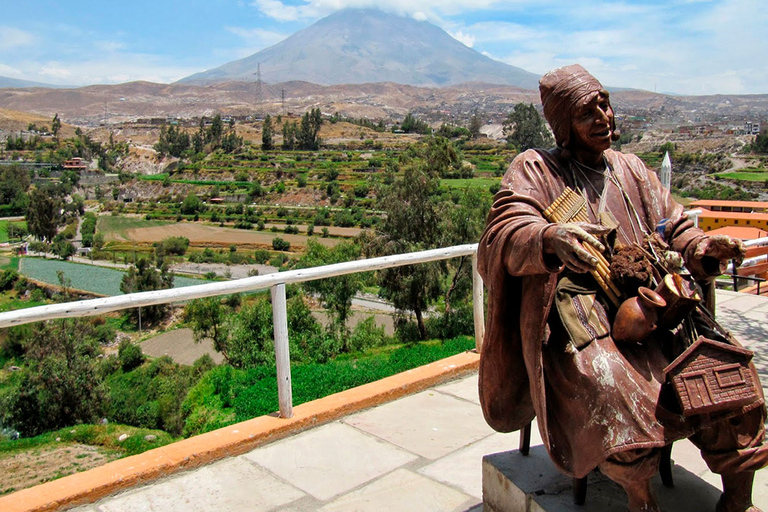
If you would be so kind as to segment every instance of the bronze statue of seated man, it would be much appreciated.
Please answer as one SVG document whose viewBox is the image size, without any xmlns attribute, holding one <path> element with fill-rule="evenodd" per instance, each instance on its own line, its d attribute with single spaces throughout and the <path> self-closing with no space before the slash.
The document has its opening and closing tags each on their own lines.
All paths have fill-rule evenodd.
<svg viewBox="0 0 768 512">
<path fill-rule="evenodd" d="M 545 118 L 554 132 L 557 148 L 546 150 L 530 149 L 517 156 L 508 169 L 497 192 L 478 251 L 479 270 L 489 291 L 488 317 L 480 366 L 480 399 L 486 420 L 496 431 L 509 432 L 522 428 L 535 417 L 545 446 L 558 469 L 579 479 L 596 467 L 627 490 L 630 512 L 659 511 L 648 482 L 657 470 L 661 447 L 687 437 L 698 447 L 711 470 L 722 476 L 723 490 L 716 512 L 757 511 L 750 500 L 754 472 L 768 464 L 768 449 L 763 443 L 766 412 L 759 384 L 754 398 L 723 413 L 684 415 L 664 371 L 679 354 L 670 347 L 674 329 L 660 329 L 644 336 L 641 342 L 620 343 L 611 335 L 618 304 L 615 297 L 600 286 L 602 258 L 617 246 L 643 246 L 655 232 L 671 250 L 679 254 L 692 279 L 706 287 L 732 258 L 744 257 L 741 242 L 721 237 L 709 237 L 684 217 L 682 208 L 638 157 L 609 149 L 618 137 L 608 91 L 580 65 L 573 65 L 547 73 L 539 83 Z M 551 222 L 544 213 L 568 187 L 582 198 L 585 218 L 571 222 Z M 759 383 L 754 365 L 746 363 L 746 369 Z"/>
</svg>

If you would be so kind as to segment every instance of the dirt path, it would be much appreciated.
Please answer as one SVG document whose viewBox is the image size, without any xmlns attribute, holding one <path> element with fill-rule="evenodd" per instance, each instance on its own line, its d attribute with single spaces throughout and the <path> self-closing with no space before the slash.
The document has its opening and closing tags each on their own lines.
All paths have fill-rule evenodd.
<svg viewBox="0 0 768 512">
<path fill-rule="evenodd" d="M 211 340 L 205 340 L 200 343 L 195 343 L 192 330 L 187 328 L 183 328 L 167 332 L 146 340 L 140 344 L 144 353 L 153 357 L 161 357 L 165 355 L 169 356 L 178 363 L 186 365 L 192 365 L 197 359 L 205 354 L 209 354 L 215 363 L 219 364 L 224 361 L 223 356 L 214 350 L 212 344 Z"/>
</svg>

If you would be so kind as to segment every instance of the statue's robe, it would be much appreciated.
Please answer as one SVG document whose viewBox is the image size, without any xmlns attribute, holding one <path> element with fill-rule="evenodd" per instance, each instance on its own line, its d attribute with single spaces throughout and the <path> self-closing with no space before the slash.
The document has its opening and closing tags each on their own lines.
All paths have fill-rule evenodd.
<svg viewBox="0 0 768 512">
<path fill-rule="evenodd" d="M 487 423 L 500 433 L 518 430 L 536 417 L 541 435 L 553 461 L 563 472 L 581 478 L 612 454 L 636 449 L 657 448 L 681 438 L 696 437 L 705 425 L 700 417 L 684 418 L 664 379 L 663 370 L 672 360 L 664 345 L 664 336 L 654 334 L 641 345 L 616 345 L 610 335 L 597 338 L 578 349 L 573 346 L 553 306 L 558 280 L 568 273 L 557 258 L 543 253 L 543 234 L 549 225 L 542 213 L 567 188 L 585 190 L 593 223 L 604 194 L 603 205 L 619 223 L 618 243 L 642 242 L 643 234 L 654 230 L 661 220 L 679 218 L 683 207 L 674 201 L 653 172 L 636 156 L 608 150 L 604 157 L 622 188 L 599 173 L 578 168 L 557 149 L 548 151 L 529 150 L 519 155 L 511 164 L 496 195 L 478 250 L 478 267 L 489 293 L 487 322 L 480 366 L 480 400 Z M 763 467 L 768 460 L 768 453 L 762 448 L 764 411 L 762 392 L 760 399 L 739 411 L 757 410 L 747 445 L 742 455 L 741 469 Z M 667 230 L 667 243 L 682 255 L 690 269 L 701 267 L 692 260 L 695 247 L 705 234 L 690 224 Z M 610 329 L 611 308 L 606 307 L 602 318 Z"/>
</svg>

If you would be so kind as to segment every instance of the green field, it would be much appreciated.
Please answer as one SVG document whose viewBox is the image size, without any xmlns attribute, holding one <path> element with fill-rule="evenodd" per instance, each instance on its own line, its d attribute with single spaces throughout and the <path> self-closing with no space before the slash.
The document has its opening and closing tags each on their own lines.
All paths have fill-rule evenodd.
<svg viewBox="0 0 768 512">
<path fill-rule="evenodd" d="M 746 168 L 733 172 L 716 173 L 716 176 L 725 179 L 729 179 L 742 181 L 759 182 L 764 182 L 768 181 L 768 171 L 764 168 Z"/>
<path fill-rule="evenodd" d="M 0 243 L 5 243 L 9 241 L 7 228 L 9 223 L 17 224 L 23 226 L 26 230 L 26 221 L 22 220 L 11 221 L 7 219 L 0 219 Z"/>
<path fill-rule="evenodd" d="M 120 290 L 120 285 L 124 272 L 114 269 L 50 259 L 34 258 L 22 258 L 20 264 L 20 273 L 34 280 L 58 286 L 60 282 L 56 271 L 63 270 L 65 278 L 71 280 L 71 288 L 106 296 L 114 296 L 123 294 Z M 174 288 L 203 284 L 210 281 L 194 279 L 178 276 L 174 276 Z"/>
<path fill-rule="evenodd" d="M 128 230 L 135 229 L 169 225 L 175 223 L 170 221 L 148 220 L 142 217 L 108 216 L 99 216 L 97 223 L 97 231 L 106 234 L 113 233 L 124 237 L 124 232 Z"/>
</svg>

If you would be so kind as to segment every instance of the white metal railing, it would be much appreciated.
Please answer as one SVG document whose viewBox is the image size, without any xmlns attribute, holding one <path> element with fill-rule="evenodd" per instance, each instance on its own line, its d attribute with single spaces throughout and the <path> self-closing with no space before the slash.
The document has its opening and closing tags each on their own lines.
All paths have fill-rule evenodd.
<svg viewBox="0 0 768 512">
<path fill-rule="evenodd" d="M 355 273 L 448 259 L 465 256 L 472 256 L 473 281 L 473 307 L 476 347 L 479 352 L 482 342 L 484 327 L 483 284 L 477 270 L 477 243 L 361 260 L 244 278 L 238 280 L 197 285 L 181 288 L 152 291 L 66 303 L 48 305 L 0 313 L 0 328 L 53 319 L 90 316 L 120 310 L 271 288 L 273 315 L 278 392 L 280 416 L 286 418 L 293 417 L 285 285 Z"/>
</svg>

